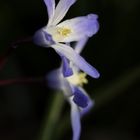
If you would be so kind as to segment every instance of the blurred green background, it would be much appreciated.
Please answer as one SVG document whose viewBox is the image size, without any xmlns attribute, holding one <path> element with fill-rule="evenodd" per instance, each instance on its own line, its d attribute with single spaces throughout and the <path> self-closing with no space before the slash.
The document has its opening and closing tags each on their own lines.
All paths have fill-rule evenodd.
<svg viewBox="0 0 140 140">
<path fill-rule="evenodd" d="M 100 78 L 96 80 L 89 77 L 89 84 L 85 86 L 86 89 L 89 94 L 95 101 L 95 106 L 89 114 L 82 119 L 82 129 L 81 140 L 140 140 L 140 92 L 138 82 L 140 79 L 140 66 L 139 62 L 140 50 L 139 46 L 140 36 L 140 16 L 140 0 L 78 0 L 76 4 L 71 8 L 65 18 L 70 18 L 78 16 L 86 15 L 89 13 L 94 13 L 99 15 L 100 29 L 96 35 L 89 40 L 86 47 L 82 53 L 86 60 L 96 67 L 101 74 Z M 5 85 L 0 85 L 0 140 L 41 140 L 41 137 L 45 124 L 52 127 L 49 133 L 50 139 L 45 140 L 70 140 L 72 136 L 69 114 L 70 108 L 67 102 L 63 100 L 63 96 L 57 94 L 47 86 L 47 82 L 40 80 L 38 82 L 28 83 L 20 83 Z M 10 43 L 24 37 L 32 36 L 36 30 L 46 25 L 48 17 L 45 5 L 42 0 L 26 0 L 22 1 L 16 0 L 0 0 L 0 56 L 4 54 L 8 48 Z M 36 46 L 31 42 L 28 43 L 19 45 L 8 59 L 7 63 L 0 72 L 0 80 L 13 79 L 23 77 L 30 77 L 37 78 L 44 77 L 50 71 L 60 66 L 60 59 L 54 51 L 54 50 Z M 55 119 L 54 123 L 50 118 L 52 114 Z M 53 112 L 51 112 L 51 108 L 53 108 Z M 45 123 L 46 117 L 48 121 Z"/>
</svg>

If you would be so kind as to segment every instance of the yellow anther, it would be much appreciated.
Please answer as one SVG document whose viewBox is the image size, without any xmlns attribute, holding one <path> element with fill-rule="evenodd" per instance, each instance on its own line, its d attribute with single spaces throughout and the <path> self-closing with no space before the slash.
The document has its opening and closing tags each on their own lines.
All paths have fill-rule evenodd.
<svg viewBox="0 0 140 140">
<path fill-rule="evenodd" d="M 69 35 L 71 32 L 72 31 L 68 28 L 64 28 L 60 27 L 57 29 L 57 32 L 61 35 L 65 37 Z"/>
<path fill-rule="evenodd" d="M 82 84 L 87 84 L 88 82 L 87 78 L 85 77 L 87 76 L 86 73 L 81 72 L 78 74 L 79 80 L 79 85 L 82 86 L 84 85 Z"/>
<path fill-rule="evenodd" d="M 86 74 L 82 72 L 78 72 L 80 73 L 77 73 L 67 78 L 68 81 L 72 84 L 78 86 L 83 86 L 83 85 L 88 83 L 88 81 L 86 77 Z"/>
</svg>

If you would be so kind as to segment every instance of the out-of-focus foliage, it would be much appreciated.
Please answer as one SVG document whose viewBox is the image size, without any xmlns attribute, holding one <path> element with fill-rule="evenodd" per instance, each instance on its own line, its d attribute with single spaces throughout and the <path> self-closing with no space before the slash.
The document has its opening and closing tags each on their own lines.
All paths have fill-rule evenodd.
<svg viewBox="0 0 140 140">
<path fill-rule="evenodd" d="M 125 140 L 123 139 L 134 140 L 140 139 L 139 126 L 140 128 L 140 102 L 140 95 L 138 81 L 140 81 L 139 46 L 140 20 L 139 16 L 140 10 L 140 0 L 78 0 L 76 4 L 71 9 L 65 18 L 69 18 L 81 15 L 85 15 L 92 12 L 99 15 L 100 29 L 97 35 L 90 39 L 82 54 L 84 57 L 100 71 L 101 75 L 100 79 L 97 80 L 89 78 L 89 84 L 85 88 L 95 101 L 95 107 L 87 117 L 83 118 L 82 124 L 83 128 L 81 138 L 81 140 Z M 41 133 L 42 124 L 44 119 L 44 114 L 49 115 L 50 109 L 51 106 L 56 93 L 51 90 L 47 87 L 47 83 L 43 82 L 41 83 L 23 84 L 19 84 L 0 86 L 0 140 L 38 140 Z M 43 0 L 26 0 L 22 1 L 16 0 L 0 0 L 0 55 L 4 54 L 10 43 L 25 37 L 32 36 L 36 30 L 47 24 L 47 12 Z M 44 76 L 50 71 L 58 67 L 60 63 L 60 59 L 52 49 L 43 48 L 36 46 L 32 43 L 25 44 L 21 44 L 13 53 L 9 58 L 7 63 L 0 72 L 0 80 L 22 77 L 37 77 Z M 55 128 L 54 127 L 55 134 L 52 140 L 66 139 L 71 140 L 71 134 L 69 120 L 69 107 L 66 101 L 63 110 L 62 108 L 62 113 L 58 115 L 58 121 Z"/>
</svg>

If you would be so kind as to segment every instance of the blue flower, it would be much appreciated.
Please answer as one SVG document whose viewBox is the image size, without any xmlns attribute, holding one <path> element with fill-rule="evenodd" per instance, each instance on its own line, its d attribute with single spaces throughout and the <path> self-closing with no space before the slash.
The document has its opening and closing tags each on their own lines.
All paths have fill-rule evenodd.
<svg viewBox="0 0 140 140">
<path fill-rule="evenodd" d="M 81 117 L 85 114 L 90 110 L 94 103 L 90 98 L 86 92 L 83 87 L 83 85 L 88 83 L 87 79 L 86 78 L 86 74 L 82 72 L 78 71 L 80 70 L 74 66 L 71 66 L 73 71 L 73 75 L 68 77 L 64 77 L 61 71 L 62 67 L 58 69 L 51 72 L 47 77 L 48 82 L 50 87 L 51 87 L 58 90 L 62 90 L 67 100 L 70 104 L 71 108 L 71 121 L 73 133 L 73 140 L 79 140 L 80 135 L 81 131 L 81 125 L 80 121 Z"/>
<path fill-rule="evenodd" d="M 80 121 L 81 117 L 89 111 L 94 104 L 94 101 L 92 101 L 86 92 L 83 87 L 83 85 L 88 83 L 88 81 L 86 77 L 86 74 L 80 71 L 78 67 L 76 66 L 75 66 L 71 61 L 69 65 L 67 65 L 68 61 L 67 62 L 66 58 L 62 58 L 62 64 L 60 68 L 55 70 L 51 72 L 47 75 L 47 79 L 50 87 L 54 88 L 55 89 L 62 90 L 64 94 L 64 95 L 70 104 L 71 108 L 71 121 L 73 133 L 73 140 L 79 140 L 81 131 L 81 125 Z M 74 48 L 75 52 L 79 54 L 83 49 L 87 40 L 88 39 L 84 39 L 76 44 Z M 68 77 L 64 77 L 64 76 L 62 73 L 63 69 L 65 69 L 66 74 L 69 73 L 73 72 L 73 75 L 72 75 Z"/>
<path fill-rule="evenodd" d="M 72 19 L 66 20 L 60 23 L 60 22 L 64 17 L 69 9 L 76 1 L 77 0 L 60 0 L 56 7 L 55 4 L 55 0 L 44 0 L 45 3 L 47 8 L 49 20 L 47 25 L 36 32 L 34 36 L 34 41 L 37 45 L 47 47 L 51 47 L 60 55 L 64 62 L 63 73 L 65 77 L 72 75 L 74 73 L 69 69 L 66 68 L 71 66 L 69 66 L 70 61 L 83 71 L 92 77 L 97 78 L 99 77 L 99 74 L 97 70 L 88 63 L 87 63 L 85 59 L 80 56 L 70 45 L 70 43 L 76 41 L 76 42 L 80 42 L 86 38 L 88 38 L 94 35 L 98 31 L 99 27 L 98 21 L 97 20 L 98 16 L 94 14 L 90 14 L 86 16 L 78 17 Z"/>
</svg>

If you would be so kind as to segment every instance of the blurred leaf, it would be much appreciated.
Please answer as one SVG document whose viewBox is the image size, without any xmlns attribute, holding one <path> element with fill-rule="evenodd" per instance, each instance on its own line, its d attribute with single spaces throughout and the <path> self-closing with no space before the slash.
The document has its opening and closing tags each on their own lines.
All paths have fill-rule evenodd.
<svg viewBox="0 0 140 140">
<path fill-rule="evenodd" d="M 54 96 L 53 96 L 51 105 L 49 107 L 49 113 L 48 110 L 44 119 L 43 126 L 43 127 L 41 131 L 42 135 L 39 139 L 40 140 L 53 140 L 55 136 L 56 127 L 58 124 L 60 120 L 61 111 L 62 111 L 64 103 L 64 98 L 62 93 L 61 92 L 57 92 L 57 94 L 56 92 Z"/>
<path fill-rule="evenodd" d="M 108 102 L 112 100 L 118 96 L 126 90 L 132 85 L 139 80 L 140 80 L 140 67 L 136 67 L 136 68 L 129 70 L 121 75 L 121 76 L 116 79 L 110 83 L 106 84 L 106 85 L 102 87 L 101 86 L 99 90 L 95 91 L 96 92 L 95 95 L 96 95 L 95 98 L 95 107 L 96 109 L 102 106 Z"/>
</svg>

